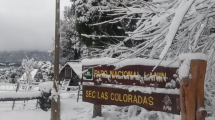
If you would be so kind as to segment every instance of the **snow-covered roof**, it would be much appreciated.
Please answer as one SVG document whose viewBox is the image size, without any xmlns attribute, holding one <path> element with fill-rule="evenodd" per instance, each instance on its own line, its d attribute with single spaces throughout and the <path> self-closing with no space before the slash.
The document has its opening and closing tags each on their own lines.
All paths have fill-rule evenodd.
<svg viewBox="0 0 215 120">
<path fill-rule="evenodd" d="M 35 70 L 31 71 L 31 76 L 33 80 L 35 76 L 38 70 L 39 69 L 33 69 Z M 26 72 L 21 76 L 20 80 L 26 80 L 27 76 L 26 78 Z"/>
<path fill-rule="evenodd" d="M 61 70 L 66 66 L 69 65 L 74 71 L 78 76 L 80 79 L 82 75 L 82 64 L 79 62 L 67 62 L 63 67 Z"/>
</svg>

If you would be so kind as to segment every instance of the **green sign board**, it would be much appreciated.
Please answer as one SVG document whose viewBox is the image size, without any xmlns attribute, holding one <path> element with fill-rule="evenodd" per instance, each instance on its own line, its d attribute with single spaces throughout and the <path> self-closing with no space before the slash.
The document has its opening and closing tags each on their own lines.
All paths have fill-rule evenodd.
<svg viewBox="0 0 215 120">
<path fill-rule="evenodd" d="M 93 80 L 93 67 L 84 67 L 84 72 L 85 70 L 83 77 L 84 80 Z"/>
</svg>

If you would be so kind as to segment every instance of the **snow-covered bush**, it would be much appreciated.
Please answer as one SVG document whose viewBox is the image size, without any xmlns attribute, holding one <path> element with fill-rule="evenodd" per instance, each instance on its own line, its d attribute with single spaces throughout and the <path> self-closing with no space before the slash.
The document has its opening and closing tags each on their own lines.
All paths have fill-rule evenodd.
<svg viewBox="0 0 215 120">
<path fill-rule="evenodd" d="M 24 69 L 22 67 L 14 68 L 16 67 L 12 67 L 8 68 L 0 69 L 0 82 L 3 83 L 16 83 L 17 81 L 21 76 L 24 72 Z"/>
<path fill-rule="evenodd" d="M 42 74 L 42 79 L 45 81 L 49 81 L 53 79 L 54 71 L 54 65 L 49 61 L 36 61 L 35 65 L 36 64 L 37 64 L 40 74 Z"/>
</svg>

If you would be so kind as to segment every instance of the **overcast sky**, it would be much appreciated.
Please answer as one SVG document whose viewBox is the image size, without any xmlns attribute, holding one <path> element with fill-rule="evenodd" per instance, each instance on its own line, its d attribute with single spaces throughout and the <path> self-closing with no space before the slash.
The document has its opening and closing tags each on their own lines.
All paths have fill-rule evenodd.
<svg viewBox="0 0 215 120">
<path fill-rule="evenodd" d="M 5 51 L 28 50 L 37 50 L 46 51 L 50 49 L 53 42 L 54 35 L 55 12 L 55 0 L 0 0 L 0 51 Z M 63 12 L 64 6 L 70 6 L 71 4 L 70 0 L 61 0 L 61 13 Z M 63 14 L 61 14 L 61 18 L 63 18 Z"/>
</svg>

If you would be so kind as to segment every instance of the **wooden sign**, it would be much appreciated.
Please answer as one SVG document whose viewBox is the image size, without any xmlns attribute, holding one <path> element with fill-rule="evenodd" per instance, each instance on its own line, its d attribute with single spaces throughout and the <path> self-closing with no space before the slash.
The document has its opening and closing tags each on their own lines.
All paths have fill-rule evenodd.
<svg viewBox="0 0 215 120">
<path fill-rule="evenodd" d="M 83 86 L 83 96 L 82 98 L 84 102 L 88 102 L 96 104 L 109 105 L 126 106 L 133 105 L 137 105 L 141 107 L 143 107 L 148 110 L 160 111 L 165 112 L 176 114 L 180 114 L 179 103 L 179 95 L 168 94 L 158 93 L 153 93 L 149 94 L 145 93 L 142 93 L 138 91 L 134 91 L 130 92 L 129 91 L 124 89 L 112 88 L 93 86 Z"/>
<path fill-rule="evenodd" d="M 83 75 L 83 81 L 86 82 L 93 82 L 97 84 L 111 84 L 126 85 L 145 86 L 149 87 L 168 88 L 180 88 L 180 83 L 176 80 L 177 78 L 176 72 L 178 68 L 165 67 L 159 66 L 156 68 L 154 72 L 152 72 L 152 70 L 154 66 L 132 65 L 122 67 L 118 69 L 116 69 L 114 65 L 106 66 L 108 65 L 104 65 L 100 66 L 94 66 L 96 67 L 90 66 L 83 66 L 82 70 L 86 72 Z"/>
</svg>

